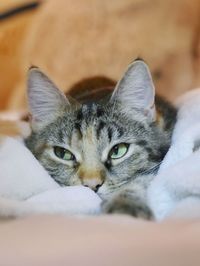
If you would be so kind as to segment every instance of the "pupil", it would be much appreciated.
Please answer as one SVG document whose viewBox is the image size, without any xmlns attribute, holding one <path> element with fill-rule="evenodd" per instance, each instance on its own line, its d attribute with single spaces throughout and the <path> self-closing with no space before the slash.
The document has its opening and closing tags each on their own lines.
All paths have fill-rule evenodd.
<svg viewBox="0 0 200 266">
<path fill-rule="evenodd" d="M 64 158 L 65 154 L 65 150 L 63 149 L 61 149 L 60 153 L 62 158 Z"/>
<path fill-rule="evenodd" d="M 55 153 L 58 157 L 63 158 L 64 158 L 65 154 L 65 149 L 58 147 L 55 148 Z"/>
<path fill-rule="evenodd" d="M 114 149 L 114 154 L 117 155 L 118 153 L 118 151 L 119 149 L 117 145 Z"/>
</svg>

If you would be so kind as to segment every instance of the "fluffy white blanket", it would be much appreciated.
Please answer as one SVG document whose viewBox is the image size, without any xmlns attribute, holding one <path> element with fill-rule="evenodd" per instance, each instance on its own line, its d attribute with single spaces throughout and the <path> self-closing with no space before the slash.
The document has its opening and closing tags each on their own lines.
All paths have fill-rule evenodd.
<svg viewBox="0 0 200 266">
<path fill-rule="evenodd" d="M 200 88 L 187 93 L 177 100 L 178 114 L 177 120 L 172 138 L 172 144 L 161 165 L 158 174 L 152 182 L 148 192 L 148 196 L 149 204 L 153 211 L 157 220 L 161 220 L 168 217 L 173 218 L 195 218 L 200 217 L 200 141 Z"/>
<path fill-rule="evenodd" d="M 0 215 L 9 216 L 18 216 L 36 213 L 53 213 L 76 214 L 96 214 L 100 213 L 100 209 L 101 199 L 93 191 L 88 188 L 80 186 L 76 187 L 60 187 L 48 174 L 24 145 L 18 140 L 10 138 L 6 138 L 0 145 Z M 200 111 L 200 89 L 188 93 L 178 100 L 178 119 L 173 133 L 172 144 L 160 168 L 158 175 L 154 178 L 148 191 L 148 200 L 149 204 L 152 209 L 157 220 L 161 220 L 167 217 L 200 217 Z"/>
<path fill-rule="evenodd" d="M 6 138 L 0 146 L 0 216 L 6 216 L 10 217 L 14 216 L 23 216 L 28 214 L 41 213 L 46 213 L 51 214 L 55 213 L 74 214 L 98 214 L 100 211 L 101 200 L 98 195 L 88 188 L 82 186 L 66 187 L 60 187 L 48 174 L 22 142 L 18 140 L 10 138 Z"/>
</svg>

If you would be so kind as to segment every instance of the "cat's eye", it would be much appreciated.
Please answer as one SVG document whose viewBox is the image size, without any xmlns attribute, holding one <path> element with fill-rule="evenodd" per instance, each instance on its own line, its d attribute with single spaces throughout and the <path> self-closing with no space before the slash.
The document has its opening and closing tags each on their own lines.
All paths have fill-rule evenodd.
<svg viewBox="0 0 200 266">
<path fill-rule="evenodd" d="M 57 157 L 63 160 L 69 161 L 73 161 L 75 160 L 75 156 L 68 150 L 61 147 L 55 146 L 54 148 L 54 152 Z"/>
<path fill-rule="evenodd" d="M 109 154 L 110 159 L 114 159 L 112 160 L 121 158 L 127 153 L 129 146 L 129 144 L 125 143 L 122 143 L 115 145 L 111 150 L 109 153 Z"/>
</svg>

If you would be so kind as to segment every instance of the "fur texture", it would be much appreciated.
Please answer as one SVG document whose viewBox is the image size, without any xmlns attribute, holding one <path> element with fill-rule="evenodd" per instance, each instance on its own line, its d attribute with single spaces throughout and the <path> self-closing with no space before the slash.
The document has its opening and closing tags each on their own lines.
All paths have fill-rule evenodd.
<svg viewBox="0 0 200 266">
<path fill-rule="evenodd" d="M 153 82 L 147 65 L 143 61 L 139 60 L 132 63 L 116 86 L 112 94 L 106 100 L 98 102 L 88 102 L 81 104 L 66 98 L 47 77 L 37 68 L 30 69 L 28 81 L 28 92 L 29 104 L 32 117 L 32 134 L 26 141 L 27 146 L 55 180 L 60 184 L 68 186 L 82 184 L 91 188 L 106 200 L 103 205 L 103 209 L 107 212 L 126 212 L 135 216 L 152 217 L 146 205 L 146 189 L 152 177 L 156 172 L 168 149 L 170 144 L 172 130 L 176 119 L 176 110 L 169 104 L 157 97 L 154 104 L 155 92 Z M 64 154 L 68 155 L 69 159 L 60 158 Z M 123 152 L 122 156 L 118 156 L 121 148 Z"/>
</svg>

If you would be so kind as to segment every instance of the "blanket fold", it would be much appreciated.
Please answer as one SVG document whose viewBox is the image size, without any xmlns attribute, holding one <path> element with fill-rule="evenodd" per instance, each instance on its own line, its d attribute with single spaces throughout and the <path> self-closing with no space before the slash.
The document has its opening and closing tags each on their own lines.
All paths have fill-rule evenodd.
<svg viewBox="0 0 200 266">
<path fill-rule="evenodd" d="M 56 213 L 73 215 L 74 214 L 98 214 L 100 210 L 101 199 L 90 189 L 83 186 L 65 187 L 61 187 L 51 178 L 47 172 L 39 163 L 28 149 L 24 145 L 22 141 L 7 137 L 0 145 L 0 205 L 0 216 L 14 217 L 18 216 L 22 216 L 30 214 L 45 213 L 52 214 Z"/>
<path fill-rule="evenodd" d="M 178 115 L 172 138 L 172 144 L 161 165 L 158 174 L 152 182 L 148 192 L 148 196 L 149 204 L 152 209 L 157 220 L 161 220 L 167 217 L 172 217 L 193 218 L 200 217 L 200 137 L 200 88 L 187 93 L 178 99 L 176 104 L 178 108 Z"/>
</svg>

